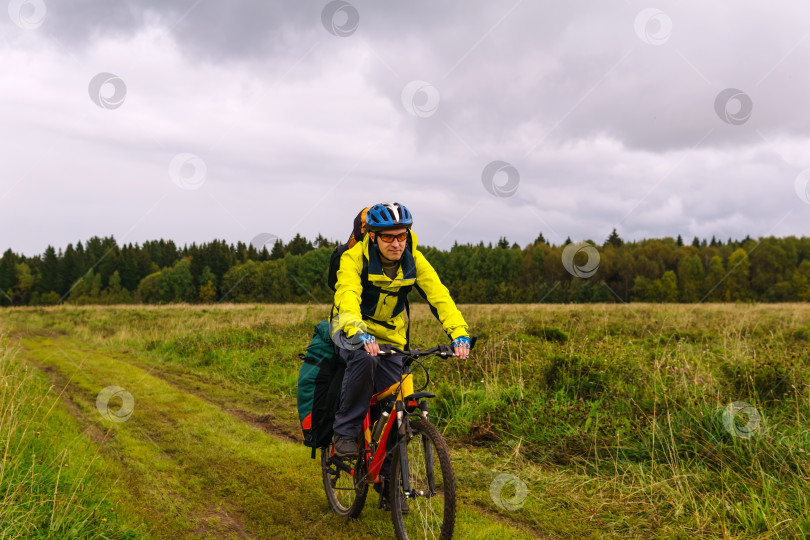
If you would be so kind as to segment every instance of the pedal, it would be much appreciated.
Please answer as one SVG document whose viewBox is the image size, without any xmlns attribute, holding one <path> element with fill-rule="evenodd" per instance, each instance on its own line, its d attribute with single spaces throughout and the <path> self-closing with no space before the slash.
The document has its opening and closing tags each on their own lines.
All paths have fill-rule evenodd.
<svg viewBox="0 0 810 540">
<path fill-rule="evenodd" d="M 329 463 L 335 466 L 335 474 L 339 473 L 338 469 L 343 471 L 348 474 L 352 474 L 353 470 L 352 463 L 348 463 L 342 459 L 336 456 L 332 456 Z"/>
<path fill-rule="evenodd" d="M 389 510 L 387 502 L 387 494 L 386 496 L 387 488 L 387 481 L 382 479 L 380 482 L 375 484 L 374 488 L 379 494 L 378 500 L 378 504 L 377 508 L 383 510 Z"/>
</svg>

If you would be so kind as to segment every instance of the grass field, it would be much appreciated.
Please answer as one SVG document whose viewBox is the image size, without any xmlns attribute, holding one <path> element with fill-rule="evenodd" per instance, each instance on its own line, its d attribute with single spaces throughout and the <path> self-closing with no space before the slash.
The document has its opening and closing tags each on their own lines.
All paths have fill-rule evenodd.
<svg viewBox="0 0 810 540">
<path fill-rule="evenodd" d="M 757 305 L 631 305 L 473 305 L 460 307 L 480 341 L 469 361 L 435 360 L 431 362 L 432 417 L 451 444 L 461 504 L 457 538 L 800 538 L 810 536 L 810 430 L 807 423 L 810 400 L 810 306 L 803 304 Z M 296 384 L 300 353 L 329 306 L 281 305 L 178 306 L 15 308 L 0 312 L 0 329 L 6 336 L 0 355 L 0 437 L 4 444 L 0 484 L 0 537 L 153 538 L 388 538 L 394 535 L 388 515 L 378 510 L 373 493 L 359 521 L 345 521 L 330 513 L 320 483 L 319 466 L 297 440 Z M 445 341 L 439 325 L 422 305 L 413 308 L 412 335 L 417 345 L 428 346 Z M 132 396 L 133 411 L 126 421 L 113 421 L 127 398 L 112 397 L 108 410 L 96 404 L 100 390 L 116 385 Z"/>
</svg>

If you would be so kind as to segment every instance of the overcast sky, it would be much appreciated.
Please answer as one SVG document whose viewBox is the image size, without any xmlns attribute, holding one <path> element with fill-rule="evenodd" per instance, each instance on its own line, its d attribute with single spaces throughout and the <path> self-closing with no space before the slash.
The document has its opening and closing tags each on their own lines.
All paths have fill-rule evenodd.
<svg viewBox="0 0 810 540">
<path fill-rule="evenodd" d="M 297 233 L 344 240 L 359 209 L 376 202 L 399 201 L 411 209 L 420 243 L 448 248 L 455 242 L 496 242 L 501 235 L 524 246 L 542 232 L 551 243 L 589 238 L 601 243 L 615 227 L 625 240 L 669 236 L 729 237 L 806 235 L 810 224 L 808 189 L 810 162 L 810 7 L 803 1 L 769 3 L 740 0 L 707 3 L 614 1 L 570 2 L 300 1 L 12 0 L 0 18 L 0 104 L 3 153 L 0 162 L 0 248 L 32 255 L 95 235 L 114 235 L 120 244 L 164 237 L 182 244 L 220 239 L 249 242 L 264 232 L 288 240 Z"/>
</svg>

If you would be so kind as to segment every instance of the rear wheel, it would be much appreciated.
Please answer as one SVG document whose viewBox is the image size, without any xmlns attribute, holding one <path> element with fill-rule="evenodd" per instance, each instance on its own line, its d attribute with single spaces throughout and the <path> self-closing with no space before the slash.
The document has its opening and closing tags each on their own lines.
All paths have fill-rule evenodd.
<svg viewBox="0 0 810 540">
<path fill-rule="evenodd" d="M 410 424 L 414 437 L 407 442 L 408 475 L 412 497 L 403 497 L 403 475 L 399 444 L 395 449 L 392 456 L 390 489 L 389 496 L 393 522 L 397 539 L 450 539 L 453 535 L 455 520 L 455 479 L 449 452 L 446 442 L 435 426 L 422 419 L 413 419 Z M 408 504 L 408 513 L 404 516 L 402 512 L 404 503 Z"/>
<path fill-rule="evenodd" d="M 326 448 L 322 450 L 321 464 L 324 487 L 328 501 L 332 510 L 340 516 L 354 518 L 359 516 L 364 506 L 368 490 L 368 484 L 364 481 L 365 473 L 365 465 L 363 459 L 358 459 L 352 462 L 347 461 L 339 462 L 334 456 L 333 446 L 331 444 Z M 351 472 L 344 470 L 350 468 Z"/>
</svg>

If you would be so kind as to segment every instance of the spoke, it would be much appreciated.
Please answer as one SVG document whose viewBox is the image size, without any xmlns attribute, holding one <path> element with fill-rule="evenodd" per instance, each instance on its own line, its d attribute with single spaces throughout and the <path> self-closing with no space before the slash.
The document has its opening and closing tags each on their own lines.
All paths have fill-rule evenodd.
<svg viewBox="0 0 810 540">
<path fill-rule="evenodd" d="M 427 460 L 426 447 L 432 451 L 432 445 L 428 436 L 423 433 L 420 439 L 414 441 L 409 445 L 413 450 L 414 455 L 409 473 L 411 478 L 411 487 L 413 491 L 422 491 L 427 493 L 424 497 L 420 496 L 411 499 L 416 507 L 416 511 L 421 528 L 420 537 L 429 538 L 436 538 L 442 522 L 442 517 L 438 515 L 433 505 L 435 499 L 436 504 L 443 504 L 440 498 L 430 497 L 429 475 L 427 469 L 428 464 L 431 460 Z M 434 478 L 436 473 L 435 468 L 436 460 L 432 460 L 434 465 Z"/>
<path fill-rule="evenodd" d="M 353 504 L 356 498 L 361 495 L 358 490 L 355 480 L 354 474 L 348 472 L 342 469 L 339 464 L 332 462 L 329 467 L 334 472 L 329 482 L 333 498 L 339 507 L 344 510 L 349 509 Z M 349 465 L 346 466 L 354 467 L 354 464 Z"/>
</svg>

